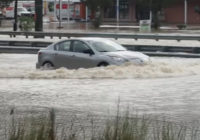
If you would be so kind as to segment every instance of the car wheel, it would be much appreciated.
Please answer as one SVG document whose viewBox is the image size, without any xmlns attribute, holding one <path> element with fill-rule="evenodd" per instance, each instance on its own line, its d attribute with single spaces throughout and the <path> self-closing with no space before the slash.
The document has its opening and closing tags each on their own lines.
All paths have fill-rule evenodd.
<svg viewBox="0 0 200 140">
<path fill-rule="evenodd" d="M 43 69 L 53 69 L 54 68 L 53 64 L 49 62 L 45 62 L 43 65 Z"/>
<path fill-rule="evenodd" d="M 104 62 L 102 63 L 101 63 L 97 66 L 100 67 L 105 67 L 109 65 L 108 63 Z"/>
</svg>

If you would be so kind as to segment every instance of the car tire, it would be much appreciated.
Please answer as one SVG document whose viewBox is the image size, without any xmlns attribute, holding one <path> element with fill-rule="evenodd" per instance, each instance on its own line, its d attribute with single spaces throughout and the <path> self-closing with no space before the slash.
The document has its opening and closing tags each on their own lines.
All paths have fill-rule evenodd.
<svg viewBox="0 0 200 140">
<path fill-rule="evenodd" d="M 108 63 L 104 62 L 101 63 L 97 66 L 100 67 L 105 67 L 109 65 Z"/>
<path fill-rule="evenodd" d="M 42 67 L 44 69 L 49 69 L 47 70 L 54 69 L 54 67 L 52 63 L 50 62 L 45 62 Z"/>
</svg>

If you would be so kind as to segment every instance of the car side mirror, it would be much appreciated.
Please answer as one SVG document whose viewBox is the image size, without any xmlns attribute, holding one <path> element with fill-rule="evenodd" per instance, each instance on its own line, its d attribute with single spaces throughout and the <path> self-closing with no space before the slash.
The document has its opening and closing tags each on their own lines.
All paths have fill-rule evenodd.
<svg viewBox="0 0 200 140">
<path fill-rule="evenodd" d="M 84 50 L 83 53 L 87 54 L 94 55 L 94 52 L 90 49 L 86 49 L 88 50 Z"/>
</svg>

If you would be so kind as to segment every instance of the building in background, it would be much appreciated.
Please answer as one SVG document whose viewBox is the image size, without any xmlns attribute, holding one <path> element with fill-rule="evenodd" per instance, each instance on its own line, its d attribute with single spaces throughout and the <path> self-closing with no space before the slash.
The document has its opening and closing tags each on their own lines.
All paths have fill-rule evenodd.
<svg viewBox="0 0 200 140">
<path fill-rule="evenodd" d="M 173 5 L 167 8 L 166 8 L 163 10 L 164 14 L 164 18 L 163 22 L 171 24 L 179 24 L 184 23 L 184 2 L 179 2 L 175 5 Z M 188 4 L 187 13 L 187 23 L 190 24 L 200 24 L 200 14 L 195 10 L 199 7 L 200 10 L 200 0 L 187 0 L 187 6 Z"/>
<path fill-rule="evenodd" d="M 88 16 L 87 18 L 91 18 L 91 14 L 90 10 L 86 10 L 86 5 L 82 2 L 79 0 L 62 0 L 62 4 L 61 13 L 63 15 L 61 15 L 63 19 L 67 19 L 69 15 L 70 20 L 77 20 L 82 21 L 86 19 L 86 15 Z M 55 12 L 55 14 L 59 20 L 59 13 L 60 7 L 59 0 L 56 0 L 56 9 L 54 12 L 54 4 L 55 0 L 44 0 L 46 6 L 44 7 L 44 11 L 46 11 L 46 15 L 50 15 Z"/>
<path fill-rule="evenodd" d="M 175 4 L 167 8 L 165 8 L 161 11 L 160 12 L 160 18 L 163 23 L 170 24 L 184 24 L 185 20 L 185 16 L 187 16 L 187 23 L 190 24 L 200 24 L 200 0 L 187 0 L 187 15 L 185 15 L 185 5 L 184 1 L 180 2 L 178 2 Z M 119 20 L 122 22 L 127 22 L 138 23 L 140 19 L 141 20 L 148 19 L 150 18 L 150 9 L 141 5 L 138 5 L 135 0 L 119 0 Z M 116 1 L 118 0 L 114 0 L 113 4 L 110 8 L 104 9 L 104 13 L 103 18 L 104 16 L 104 21 L 116 21 Z M 199 13 L 198 11 L 199 9 Z"/>
<path fill-rule="evenodd" d="M 90 10 L 87 10 L 87 14 L 86 11 L 86 5 L 82 2 L 79 0 L 62 0 L 61 15 L 63 19 L 68 19 L 68 15 L 70 19 L 78 20 L 82 20 L 81 21 L 86 19 L 86 14 L 90 20 L 91 16 L 92 18 Z M 43 15 L 50 16 L 55 16 L 55 14 L 58 19 L 59 17 L 59 13 L 60 7 L 59 0 L 43 0 Z M 21 1 L 19 0 L 18 3 L 18 7 L 23 7 L 27 9 L 29 11 L 33 13 L 35 12 L 35 1 L 33 0 Z M 10 4 L 10 6 L 5 9 L 5 13 L 7 12 L 12 13 L 10 12 L 14 11 L 14 2 Z M 56 2 L 55 5 L 54 7 L 54 2 Z M 14 17 L 14 16 L 15 15 L 11 16 Z"/>
<path fill-rule="evenodd" d="M 120 21 L 128 22 L 128 21 L 132 22 L 136 22 L 136 12 L 135 14 L 136 10 L 135 11 L 136 7 L 135 2 L 134 0 L 119 0 L 119 17 Z M 103 18 L 104 16 L 104 21 L 116 21 L 116 0 L 114 0 L 113 4 L 114 5 L 109 8 L 104 9 L 104 11 Z"/>
<path fill-rule="evenodd" d="M 163 23 L 170 24 L 183 24 L 186 19 L 188 24 L 200 24 L 200 0 L 187 0 L 187 12 L 185 12 L 185 8 L 184 1 L 180 2 L 178 2 L 175 4 L 167 8 L 165 8 L 161 11 L 160 12 L 160 18 Z M 119 18 L 120 22 L 125 22 L 138 23 L 140 19 L 141 20 L 150 18 L 150 9 L 147 7 L 142 6 L 137 4 L 135 0 L 119 0 Z M 62 8 L 61 13 L 63 18 L 68 18 L 68 11 L 69 9 L 69 13 L 70 19 L 80 20 L 80 21 L 88 19 L 92 19 L 94 16 L 91 11 L 87 9 L 86 5 L 80 0 L 62 0 Z M 54 4 L 55 0 L 43 0 L 43 14 L 46 15 L 57 16 L 58 18 L 59 12 L 59 0 L 56 0 L 56 6 L 54 11 Z M 113 0 L 113 4 L 111 7 L 104 9 L 103 14 L 103 19 L 104 21 L 108 21 L 115 22 L 116 20 L 116 1 L 118 0 Z M 34 7 L 35 9 L 34 0 L 21 1 L 19 0 L 19 7 L 23 7 L 27 8 L 27 10 L 33 13 L 34 13 Z M 14 10 L 14 5 L 15 4 L 11 3 L 10 7 L 6 8 L 6 10 L 4 11 Z M 70 3 L 68 7 L 68 2 Z"/>
</svg>

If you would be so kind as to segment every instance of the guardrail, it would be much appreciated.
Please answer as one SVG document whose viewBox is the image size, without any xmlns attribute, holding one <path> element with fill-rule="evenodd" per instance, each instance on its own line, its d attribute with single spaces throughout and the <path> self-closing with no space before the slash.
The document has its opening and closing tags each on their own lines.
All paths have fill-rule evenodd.
<svg viewBox="0 0 200 140">
<path fill-rule="evenodd" d="M 64 37 L 70 38 L 73 37 L 96 37 L 109 38 L 120 39 L 118 38 L 131 39 L 136 39 L 134 40 L 141 39 L 145 39 L 162 40 L 175 40 L 179 41 L 184 40 L 195 40 L 200 41 L 200 36 L 198 35 L 186 35 L 168 34 L 143 34 L 139 33 L 135 34 L 129 33 L 130 34 L 116 33 L 65 33 L 47 32 L 18 32 L 4 31 L 0 31 L 0 35 L 7 35 L 11 37 L 20 36 L 24 36 L 27 38 L 30 36 L 37 37 L 35 38 L 50 37 L 50 38 L 57 37 L 61 38 Z"/>
<path fill-rule="evenodd" d="M 0 40 L 0 46 L 11 46 L 26 47 L 46 47 L 52 43 L 52 42 L 37 41 L 19 41 L 15 40 L 17 41 L 14 41 L 10 40 L 12 41 Z"/>
<path fill-rule="evenodd" d="M 145 52 L 143 51 L 150 52 L 175 52 L 192 53 L 196 54 L 200 53 L 200 47 L 189 47 L 173 46 L 163 46 L 147 45 L 133 45 L 121 44 L 125 47 L 130 50 L 136 51 L 140 51 Z M 34 41 L 4 41 L 0 40 L 0 46 L 23 47 L 29 47 L 41 48 L 46 47 L 52 43 L 54 42 L 50 42 Z"/>
<path fill-rule="evenodd" d="M 198 58 L 200 58 L 200 47 L 190 47 L 172 46 L 161 46 L 143 45 L 129 45 L 121 44 L 125 47 L 130 50 L 135 51 L 139 51 L 151 56 L 158 56 L 177 57 Z M 33 41 L 1 41 L 0 39 L 0 53 L 27 53 L 34 54 L 38 52 L 38 50 L 43 48 L 51 44 L 52 42 Z"/>
</svg>

